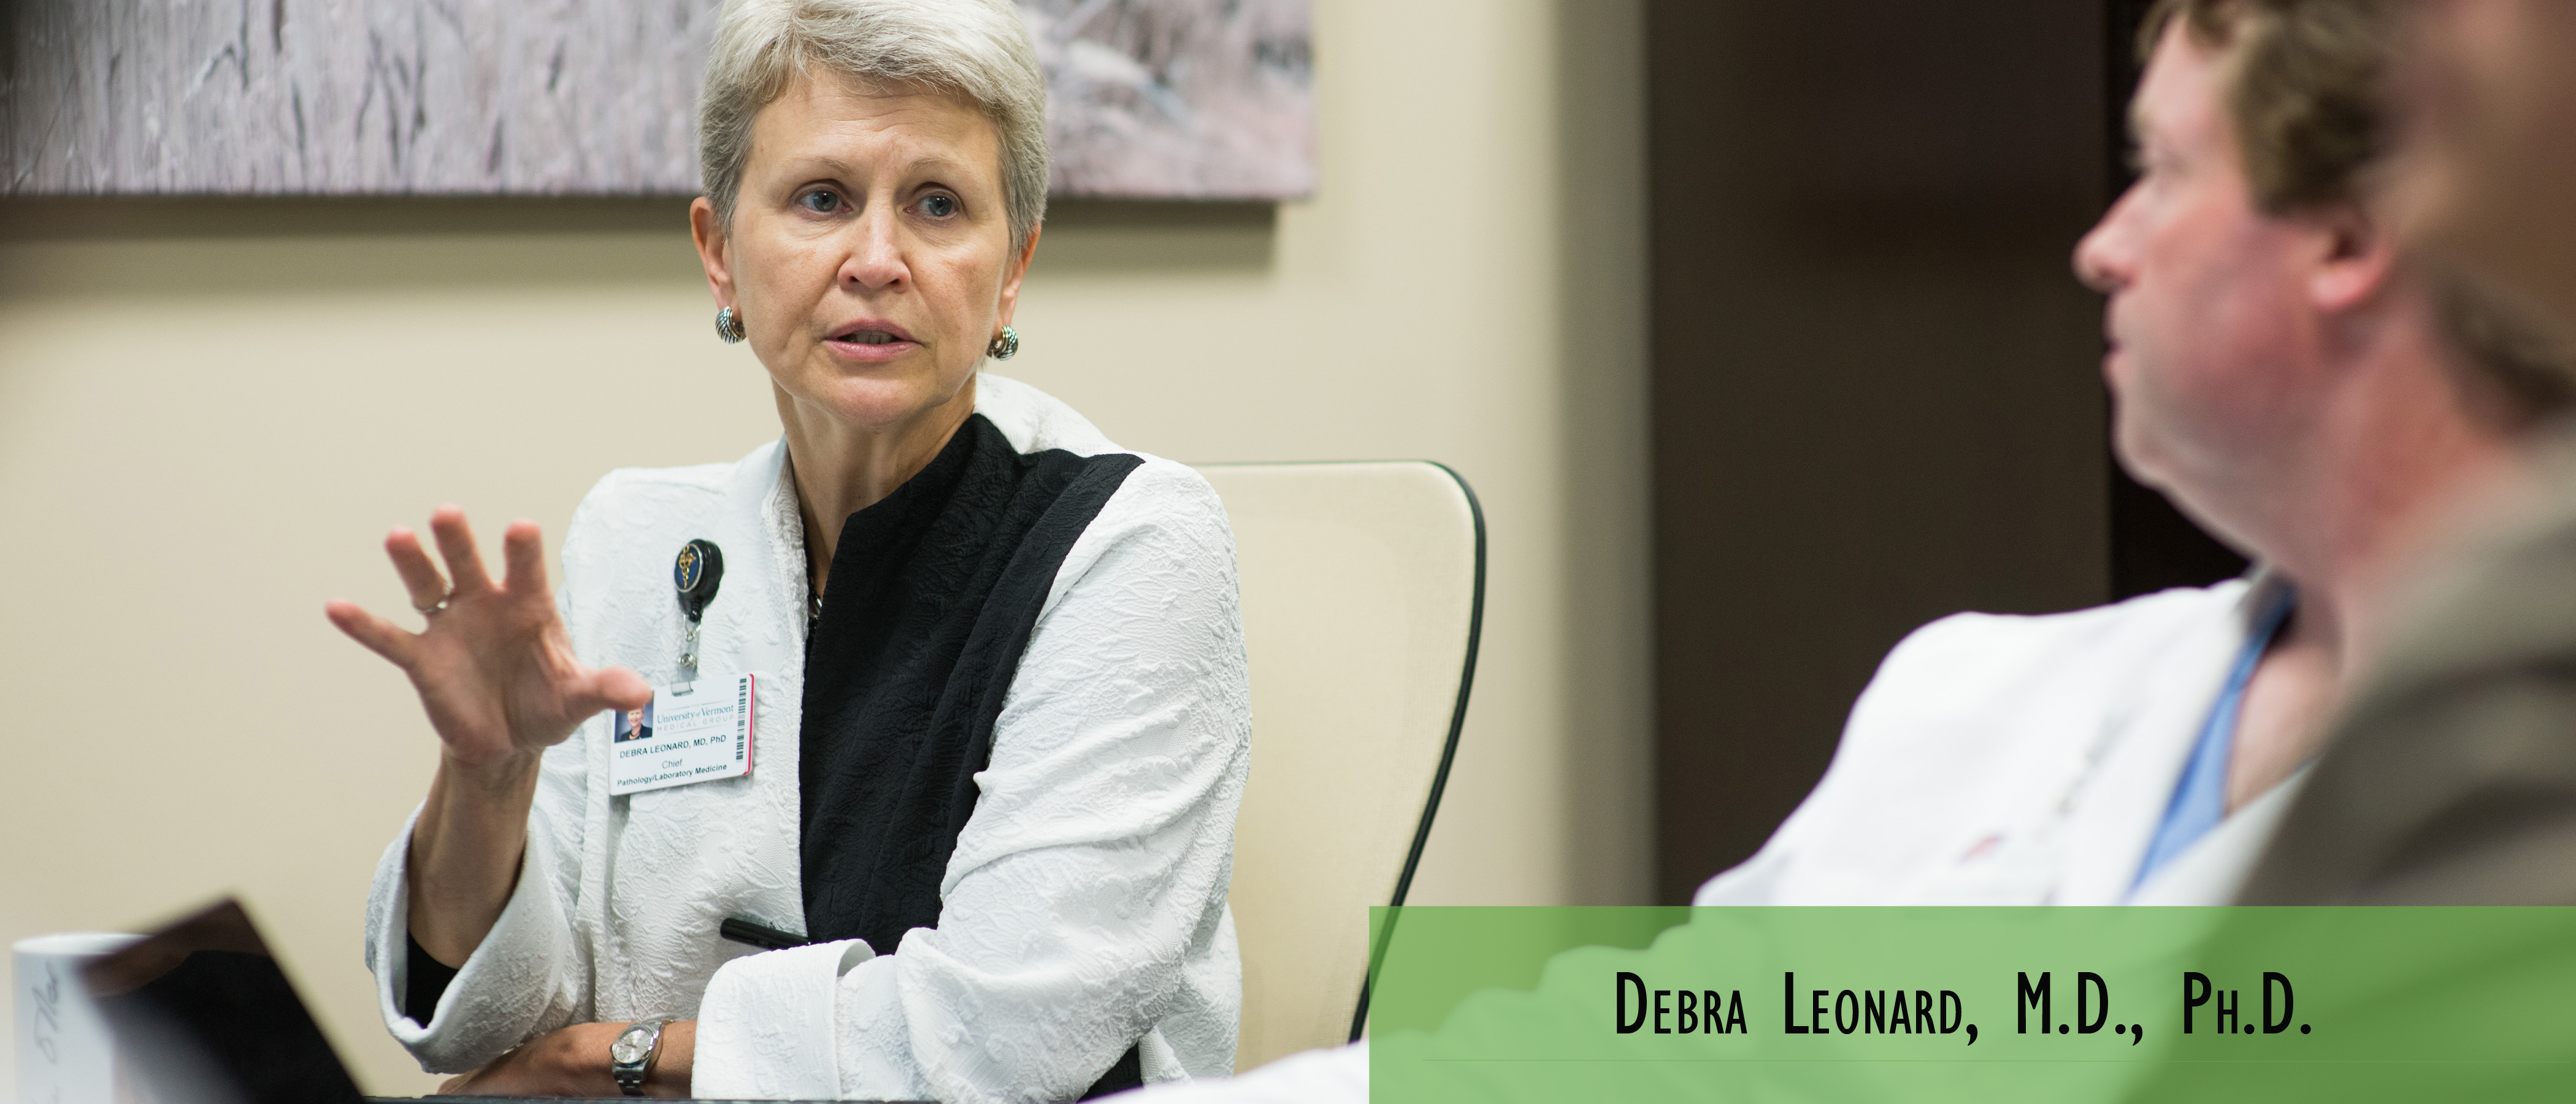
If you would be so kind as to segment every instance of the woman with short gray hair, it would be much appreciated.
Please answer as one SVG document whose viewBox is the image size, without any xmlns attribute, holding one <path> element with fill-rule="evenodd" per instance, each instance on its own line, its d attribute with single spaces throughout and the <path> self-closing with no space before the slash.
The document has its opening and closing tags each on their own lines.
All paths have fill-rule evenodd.
<svg viewBox="0 0 2576 1104">
<path fill-rule="evenodd" d="M 1249 702 L 1230 533 L 1212 489 L 1187 467 L 1118 448 L 1060 401 L 980 369 L 1018 349 L 1011 318 L 1045 213 L 1044 81 L 1009 0 L 732 0 L 715 37 L 700 116 L 706 191 L 689 212 L 725 342 L 748 344 L 765 368 L 785 434 L 734 464 L 611 472 L 581 505 L 563 542 L 564 588 L 549 595 L 537 527 L 509 526 L 503 579 L 488 576 L 461 510 L 442 506 L 430 523 L 446 571 L 402 528 L 386 547 L 427 628 L 415 634 L 342 601 L 333 622 L 410 675 L 442 745 L 427 799 L 381 861 L 369 910 L 369 954 L 388 1026 L 423 1062 L 465 1093 L 985 1100 L 1062 1099 L 1232 1068 L 1241 991 L 1227 892 L 1234 818 L 1248 766 Z"/>
</svg>

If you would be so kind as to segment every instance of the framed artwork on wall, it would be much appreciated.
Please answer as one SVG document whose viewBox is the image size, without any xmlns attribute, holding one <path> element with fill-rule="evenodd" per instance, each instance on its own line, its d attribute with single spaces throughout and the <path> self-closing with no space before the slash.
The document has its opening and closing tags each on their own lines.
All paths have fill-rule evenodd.
<svg viewBox="0 0 2576 1104">
<path fill-rule="evenodd" d="M 0 68 L 0 151 L 11 195 L 691 195 L 699 191 L 694 104 L 721 0 L 199 0 L 21 0 L 0 6 L 8 21 Z M 1054 194 L 1073 197 L 1275 200 L 1309 195 L 1316 177 L 1309 0 L 1018 0 L 1048 77 Z"/>
</svg>

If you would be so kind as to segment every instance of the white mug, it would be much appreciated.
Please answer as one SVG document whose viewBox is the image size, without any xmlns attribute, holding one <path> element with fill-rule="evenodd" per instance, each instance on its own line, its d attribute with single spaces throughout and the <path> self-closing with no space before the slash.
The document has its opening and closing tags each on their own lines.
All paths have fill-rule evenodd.
<svg viewBox="0 0 2576 1104">
<path fill-rule="evenodd" d="M 121 1096 L 109 1030 L 82 985 L 81 965 L 126 947 L 141 938 L 132 934 L 66 933 L 24 939 L 13 944 L 14 959 L 18 1100 L 23 1104 L 109 1104 Z"/>
</svg>

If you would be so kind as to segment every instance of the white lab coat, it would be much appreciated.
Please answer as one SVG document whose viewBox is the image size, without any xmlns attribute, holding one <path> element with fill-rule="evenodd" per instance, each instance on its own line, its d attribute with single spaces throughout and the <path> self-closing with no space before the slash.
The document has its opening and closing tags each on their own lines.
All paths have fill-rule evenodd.
<svg viewBox="0 0 2576 1104">
<path fill-rule="evenodd" d="M 1825 778 L 1753 858 L 1705 883 L 1693 901 L 1698 905 L 1973 904 L 2228 904 L 2304 776 L 2297 776 L 2237 811 L 2133 893 L 2134 876 L 2225 680 L 2278 580 L 2265 577 L 2152 594 L 2105 607 L 2038 617 L 1961 614 L 1926 625 L 1893 649 L 1855 705 Z"/>
<path fill-rule="evenodd" d="M 1894 648 L 1855 706 L 1826 777 L 1753 858 L 1709 881 L 1695 896 L 1696 905 L 2081 904 L 2224 904 L 2231 901 L 2305 776 L 2304 770 L 2239 810 L 2132 892 L 2135 873 L 2223 683 L 2277 580 L 2170 591 L 2073 613 L 2034 617 L 1963 614 L 1928 624 Z M 1368 1047 L 1364 1044 L 1302 1053 L 1229 1082 L 1153 1088 L 1131 1095 L 1138 1104 L 1361 1104 L 1368 1099 Z"/>
<path fill-rule="evenodd" d="M 603 715 L 545 754 L 519 885 L 492 931 L 464 965 L 425 1027 L 397 1011 L 405 983 L 408 826 L 383 855 L 369 905 L 368 952 L 387 1026 L 430 1070 L 470 1070 L 530 1037 L 577 1022 L 696 1018 L 695 1094 L 753 1098 L 1072 1099 L 1137 1039 L 1148 1081 L 1230 1071 L 1240 1013 L 1240 968 L 1227 899 L 1234 819 L 1249 764 L 1249 693 L 1230 531 L 1214 491 L 1190 468 L 1153 457 L 1131 473 L 1066 555 L 1007 694 L 975 808 L 944 871 L 941 922 L 879 949 L 855 940 L 760 954 L 716 934 L 728 916 L 802 932 L 798 764 L 807 578 L 801 521 L 779 441 L 735 464 L 609 474 L 579 508 L 564 541 L 561 609 L 584 662 L 632 666 L 659 685 L 674 681 L 683 623 L 671 590 L 670 559 L 687 539 L 705 537 L 724 549 L 726 573 L 703 626 L 701 673 L 759 672 L 754 768 L 746 777 L 611 798 L 607 791 L 608 719 Z M 976 407 L 1023 453 L 1059 447 L 1085 456 L 1119 450 L 1069 407 L 1022 383 L 983 376 Z"/>
</svg>

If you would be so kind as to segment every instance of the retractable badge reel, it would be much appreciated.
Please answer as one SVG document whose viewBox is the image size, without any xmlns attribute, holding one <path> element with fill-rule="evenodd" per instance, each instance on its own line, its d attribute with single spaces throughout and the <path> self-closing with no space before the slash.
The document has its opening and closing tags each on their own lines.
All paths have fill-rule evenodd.
<svg viewBox="0 0 2576 1104">
<path fill-rule="evenodd" d="M 704 539 L 691 539 L 678 553 L 674 566 L 674 581 L 679 605 L 688 622 L 679 661 L 684 678 L 695 681 L 703 615 L 717 593 L 723 572 L 722 555 L 718 546 Z"/>
<path fill-rule="evenodd" d="M 679 683 L 654 689 L 653 701 L 640 708 L 615 714 L 611 724 L 610 793 L 615 796 L 743 776 L 751 771 L 757 704 L 755 672 L 719 673 L 702 679 L 699 670 L 701 632 L 705 612 L 716 596 L 723 572 L 722 554 L 713 542 L 693 538 L 677 553 L 672 577 L 678 604 L 687 621 L 679 662 Z"/>
</svg>

